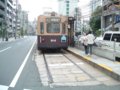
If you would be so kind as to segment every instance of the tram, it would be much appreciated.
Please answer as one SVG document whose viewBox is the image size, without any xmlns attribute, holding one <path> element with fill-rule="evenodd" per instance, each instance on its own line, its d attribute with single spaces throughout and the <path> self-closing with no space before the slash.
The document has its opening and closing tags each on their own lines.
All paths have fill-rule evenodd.
<svg viewBox="0 0 120 90">
<path fill-rule="evenodd" d="M 38 16 L 37 27 L 37 47 L 39 50 L 52 49 L 67 49 L 68 47 L 68 36 L 67 21 L 68 20 L 66 16 L 59 16 L 55 13 L 52 12 L 50 15 L 42 15 Z"/>
</svg>

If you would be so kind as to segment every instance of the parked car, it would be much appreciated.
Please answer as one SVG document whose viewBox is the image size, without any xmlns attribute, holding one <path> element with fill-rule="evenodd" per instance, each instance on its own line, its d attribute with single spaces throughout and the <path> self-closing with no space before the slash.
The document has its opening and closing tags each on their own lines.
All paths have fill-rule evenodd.
<svg viewBox="0 0 120 90">
<path fill-rule="evenodd" d="M 94 41 L 96 46 L 97 46 L 101 47 L 101 43 L 103 39 L 103 37 L 101 35 L 100 37 L 96 37 L 96 39 Z"/>
<path fill-rule="evenodd" d="M 116 58 L 120 58 L 120 31 L 108 31 L 104 33 L 103 40 L 101 42 L 101 48 L 106 49 L 106 50 L 114 53 L 115 57 Z"/>
</svg>

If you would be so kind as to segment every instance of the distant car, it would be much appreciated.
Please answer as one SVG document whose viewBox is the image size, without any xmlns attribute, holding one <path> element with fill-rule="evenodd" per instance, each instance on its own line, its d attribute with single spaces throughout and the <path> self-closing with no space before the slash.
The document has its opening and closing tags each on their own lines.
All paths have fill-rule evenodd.
<svg viewBox="0 0 120 90">
<path fill-rule="evenodd" d="M 101 36 L 99 37 L 98 37 L 94 40 L 95 44 L 95 45 L 100 47 L 102 44 L 101 43 L 103 39 L 103 37 Z"/>
</svg>

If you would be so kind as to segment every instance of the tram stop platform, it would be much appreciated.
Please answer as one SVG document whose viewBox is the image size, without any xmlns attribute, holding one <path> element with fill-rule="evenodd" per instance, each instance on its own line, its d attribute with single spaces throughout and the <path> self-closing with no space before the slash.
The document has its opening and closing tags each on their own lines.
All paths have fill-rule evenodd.
<svg viewBox="0 0 120 90">
<path fill-rule="evenodd" d="M 70 52 L 76 56 L 82 59 L 93 66 L 94 67 L 102 71 L 110 76 L 115 79 L 119 81 L 120 81 L 120 62 L 114 61 L 112 61 L 108 59 L 95 55 L 94 54 L 90 56 L 85 55 L 84 53 L 85 52 L 76 47 L 69 47 L 68 50 Z"/>
</svg>

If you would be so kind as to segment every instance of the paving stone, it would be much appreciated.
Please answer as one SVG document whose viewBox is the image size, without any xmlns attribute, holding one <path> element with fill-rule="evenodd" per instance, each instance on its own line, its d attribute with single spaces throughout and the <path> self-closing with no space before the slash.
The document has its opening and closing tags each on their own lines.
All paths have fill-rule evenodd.
<svg viewBox="0 0 120 90">
<path fill-rule="evenodd" d="M 100 85 L 102 83 L 98 81 L 94 81 L 90 80 L 92 81 L 79 82 L 76 84 L 79 86 L 88 86 L 91 85 L 89 86 L 94 85 Z"/>
<path fill-rule="evenodd" d="M 104 81 L 112 80 L 112 78 L 108 77 L 99 77 L 95 78 L 99 81 L 105 82 Z"/>
<path fill-rule="evenodd" d="M 115 80 L 106 80 L 108 81 L 104 81 L 103 83 L 108 86 L 116 85 L 120 85 L 120 82 Z"/>
</svg>

